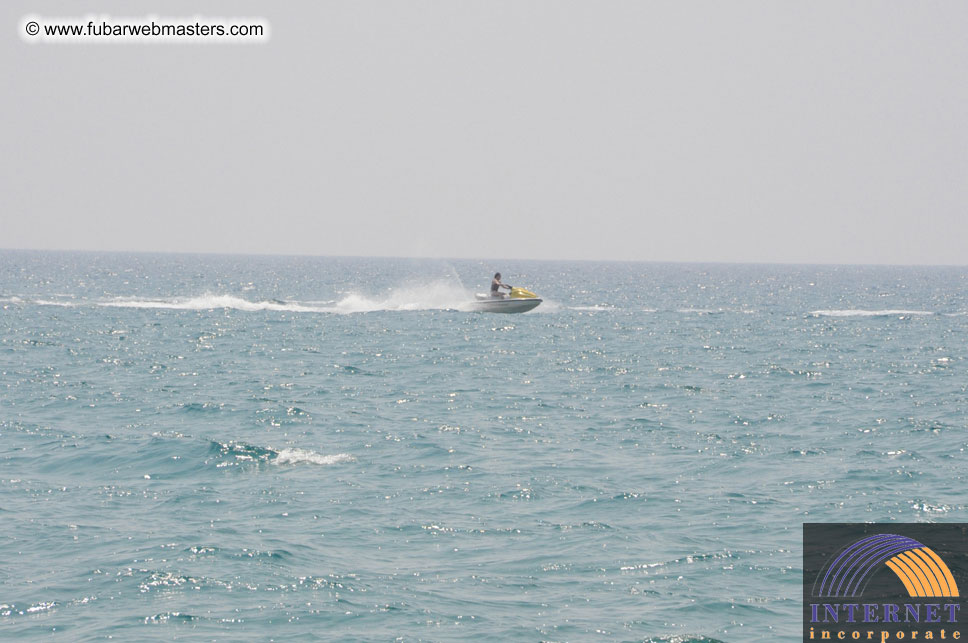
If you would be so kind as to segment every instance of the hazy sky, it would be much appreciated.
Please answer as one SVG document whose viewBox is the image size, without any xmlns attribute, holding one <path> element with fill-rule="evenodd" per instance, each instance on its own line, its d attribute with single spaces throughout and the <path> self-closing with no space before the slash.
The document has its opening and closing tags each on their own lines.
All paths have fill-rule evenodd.
<svg viewBox="0 0 968 643">
<path fill-rule="evenodd" d="M 929 2 L 530 1 L 252 2 L 73 2 L 4 2 L 2 6 L 0 133 L 0 248 L 31 248 L 400 256 L 711 261 L 968 264 L 968 2 Z M 17 25 L 29 13 L 47 16 L 98 14 L 121 16 L 263 16 L 272 26 L 267 45 L 26 44 Z"/>
</svg>

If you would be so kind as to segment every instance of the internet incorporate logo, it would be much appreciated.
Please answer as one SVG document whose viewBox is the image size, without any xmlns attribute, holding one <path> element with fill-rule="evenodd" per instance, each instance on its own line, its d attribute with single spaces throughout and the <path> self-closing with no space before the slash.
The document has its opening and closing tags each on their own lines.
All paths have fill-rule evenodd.
<svg viewBox="0 0 968 643">
<path fill-rule="evenodd" d="M 910 597 L 959 597 L 957 584 L 948 567 L 934 551 L 914 539 L 894 534 L 879 534 L 858 540 L 846 548 L 827 568 L 822 578 L 818 578 L 819 588 L 815 587 L 815 596 L 826 597 L 856 597 L 862 595 L 866 583 L 882 563 L 892 570 L 902 582 Z"/>
<path fill-rule="evenodd" d="M 968 524 L 890 524 L 890 532 L 881 531 L 886 525 L 845 523 L 831 524 L 804 524 L 804 641 L 824 640 L 903 641 L 960 640 L 962 603 L 957 579 L 968 575 Z"/>
</svg>

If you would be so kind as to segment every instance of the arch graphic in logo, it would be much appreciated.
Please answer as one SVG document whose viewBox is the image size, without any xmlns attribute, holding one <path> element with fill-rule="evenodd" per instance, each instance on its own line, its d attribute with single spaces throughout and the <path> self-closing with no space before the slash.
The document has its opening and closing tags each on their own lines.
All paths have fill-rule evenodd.
<svg viewBox="0 0 968 643">
<path fill-rule="evenodd" d="M 911 598 L 959 597 L 959 590 L 952 574 L 942 559 L 931 549 L 911 538 L 894 534 L 876 534 L 856 541 L 841 551 L 819 574 L 814 585 L 813 596 L 836 598 L 858 597 L 862 595 L 871 577 L 884 565 L 893 571 L 906 589 Z"/>
</svg>

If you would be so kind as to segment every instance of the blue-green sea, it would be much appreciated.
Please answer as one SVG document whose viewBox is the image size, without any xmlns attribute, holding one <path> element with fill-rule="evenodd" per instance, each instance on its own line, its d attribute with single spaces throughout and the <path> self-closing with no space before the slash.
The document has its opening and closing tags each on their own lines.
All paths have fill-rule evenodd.
<svg viewBox="0 0 968 643">
<path fill-rule="evenodd" d="M 968 268 L 432 260 L 2 251 L 0 255 L 0 639 L 92 640 L 719 641 L 796 641 L 801 633 L 801 527 L 804 522 L 968 521 L 964 495 L 968 417 Z M 466 306 L 496 272 L 546 299 L 538 309 L 518 316 L 470 312 Z"/>
</svg>

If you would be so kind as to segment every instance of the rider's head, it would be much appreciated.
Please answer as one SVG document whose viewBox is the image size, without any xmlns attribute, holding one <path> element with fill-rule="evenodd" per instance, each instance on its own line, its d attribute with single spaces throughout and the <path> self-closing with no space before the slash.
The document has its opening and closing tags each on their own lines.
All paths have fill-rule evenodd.
<svg viewBox="0 0 968 643">
<path fill-rule="evenodd" d="M 495 279 L 500 280 L 501 278 L 501 273 L 497 272 L 499 273 L 495 273 L 494 278 Z"/>
</svg>

